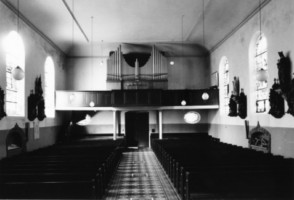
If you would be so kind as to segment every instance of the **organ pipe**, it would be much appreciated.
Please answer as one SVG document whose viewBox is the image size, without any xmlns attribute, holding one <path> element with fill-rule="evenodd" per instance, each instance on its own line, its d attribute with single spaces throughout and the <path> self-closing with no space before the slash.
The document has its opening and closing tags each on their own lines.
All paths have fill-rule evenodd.
<svg viewBox="0 0 294 200">
<path fill-rule="evenodd" d="M 128 80 L 158 80 L 167 81 L 167 66 L 168 62 L 166 57 L 162 55 L 155 45 L 152 46 L 152 50 L 150 60 L 143 66 L 138 66 L 140 62 L 136 64 L 136 67 L 129 66 L 122 55 L 121 49 L 122 48 L 120 44 L 114 53 L 109 56 L 107 63 L 107 80 L 117 81 Z"/>
</svg>

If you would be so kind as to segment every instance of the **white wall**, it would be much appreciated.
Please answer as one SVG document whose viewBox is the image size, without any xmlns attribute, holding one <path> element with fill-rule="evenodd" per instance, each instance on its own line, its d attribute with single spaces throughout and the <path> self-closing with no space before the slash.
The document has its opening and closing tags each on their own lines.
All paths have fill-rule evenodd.
<svg viewBox="0 0 294 200">
<path fill-rule="evenodd" d="M 249 120 L 251 128 L 256 126 L 258 120 L 262 127 L 266 128 L 271 133 L 272 139 L 272 153 L 289 157 L 294 157 L 294 117 L 289 114 L 285 114 L 284 118 L 277 119 L 266 113 L 257 115 L 254 111 L 254 100 L 255 94 L 251 84 L 254 84 L 254 78 L 250 72 L 251 66 L 249 55 L 250 45 L 254 36 L 259 32 L 259 15 L 257 14 L 246 23 L 236 32 L 215 50 L 211 54 L 211 71 L 218 71 L 222 56 L 227 56 L 230 67 L 230 86 L 232 89 L 232 80 L 234 76 L 238 76 L 240 80 L 240 87 L 243 88 L 248 99 L 248 115 L 246 119 Z M 282 50 L 285 54 L 289 53 L 293 64 L 294 40 L 294 2 L 291 0 L 281 0 L 283 1 L 271 0 L 262 10 L 262 31 L 265 35 L 268 41 L 268 45 L 269 89 L 272 86 L 274 78 L 278 78 L 277 60 L 279 59 L 278 52 Z M 220 111 L 211 111 L 209 115 L 208 121 L 212 124 L 209 133 L 214 136 L 220 138 L 221 141 L 242 146 L 247 147 L 248 143 L 245 132 L 244 121 L 238 117 L 230 117 L 222 115 Z"/>
<path fill-rule="evenodd" d="M 172 67 L 171 64 L 168 68 L 168 89 L 201 89 L 208 88 L 209 86 L 209 80 L 210 74 L 209 67 L 208 58 L 204 57 L 171 57 L 170 56 L 169 61 L 173 60 L 175 64 Z"/>
<path fill-rule="evenodd" d="M 30 90 L 34 89 L 36 77 L 42 75 L 42 81 L 44 84 L 44 66 L 47 56 L 51 56 L 53 59 L 55 67 L 55 85 L 56 89 L 65 89 L 65 73 L 63 63 L 63 57 L 61 53 L 55 49 L 39 35 L 33 30 L 20 20 L 19 34 L 20 34 L 24 43 L 25 51 L 25 117 L 5 117 L 0 120 L 0 159 L 6 156 L 6 146 L 5 148 L 6 137 L 9 129 L 13 128 L 16 123 L 22 128 L 24 128 L 26 122 L 30 123 L 30 128 L 33 128 L 33 122 L 28 121 L 27 116 L 27 98 L 30 94 Z M 1 43 L 0 52 L 0 85 L 4 90 L 6 86 L 6 64 L 4 51 L 2 43 L 4 38 L 7 36 L 10 31 L 17 31 L 17 16 L 1 2 L 0 5 L 0 45 Z M 61 126 L 62 120 L 62 115 L 56 112 L 56 117 L 50 119 L 46 118 L 39 124 L 40 128 L 40 139 L 36 140 L 30 136 L 27 145 L 27 149 L 32 150 L 53 144 L 56 140 L 58 128 L 57 127 Z"/>
<path fill-rule="evenodd" d="M 107 74 L 106 67 L 107 69 L 106 62 L 106 58 L 93 58 L 93 60 L 90 58 L 82 58 L 76 57 L 78 58 L 68 58 L 66 62 L 66 66 L 67 76 L 66 78 L 67 84 L 66 90 L 109 90 L 107 89 L 106 78 L 106 72 Z M 102 65 L 101 61 L 103 61 Z M 92 64 L 93 61 L 93 66 Z"/>
</svg>

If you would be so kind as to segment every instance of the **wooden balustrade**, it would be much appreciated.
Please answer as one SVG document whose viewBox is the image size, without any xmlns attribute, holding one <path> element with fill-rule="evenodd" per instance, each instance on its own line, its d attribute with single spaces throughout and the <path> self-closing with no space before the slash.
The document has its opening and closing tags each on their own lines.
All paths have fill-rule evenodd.
<svg viewBox="0 0 294 200">
<path fill-rule="evenodd" d="M 108 107 L 147 106 L 157 107 L 172 106 L 180 106 L 184 109 L 185 107 L 181 105 L 182 100 L 186 101 L 186 106 L 202 106 L 207 109 L 214 109 L 218 108 L 218 90 L 212 89 L 203 89 L 201 90 L 123 90 L 101 91 L 56 91 L 56 110 L 62 110 L 80 108 L 90 108 L 90 102 L 93 101 L 94 103 L 94 107 Z M 207 93 L 209 97 L 207 100 L 203 99 L 202 94 Z"/>
</svg>

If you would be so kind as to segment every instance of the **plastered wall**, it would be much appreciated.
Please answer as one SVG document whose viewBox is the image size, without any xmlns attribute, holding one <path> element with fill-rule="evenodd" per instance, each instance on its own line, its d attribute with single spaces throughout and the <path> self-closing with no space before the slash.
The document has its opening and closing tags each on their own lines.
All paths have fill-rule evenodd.
<svg viewBox="0 0 294 200">
<path fill-rule="evenodd" d="M 47 118 L 39 123 L 40 131 L 40 139 L 34 139 L 33 134 L 33 129 L 34 127 L 33 122 L 29 122 L 27 118 L 27 98 L 30 94 L 30 90 L 34 89 L 35 81 L 36 77 L 42 75 L 42 82 L 44 82 L 44 66 L 47 56 L 51 56 L 54 62 L 55 68 L 55 85 L 56 89 L 65 89 L 65 82 L 64 59 L 62 53 L 54 48 L 31 28 L 20 19 L 19 22 L 19 34 L 21 35 L 25 49 L 25 117 L 5 117 L 0 120 L 0 159 L 6 157 L 6 138 L 8 131 L 17 123 L 25 132 L 25 123 L 29 123 L 29 127 L 28 131 L 29 139 L 27 145 L 27 149 L 29 151 L 51 145 L 55 143 L 59 129 L 60 129 L 63 115 L 57 112 L 55 118 Z M 6 71 L 5 56 L 3 46 L 3 39 L 8 35 L 10 31 L 17 31 L 17 15 L 4 5 L 4 4 L 0 2 L 0 78 L 0 84 L 1 88 L 5 88 L 6 84 L 5 69 Z"/>
<path fill-rule="evenodd" d="M 265 128 L 271 133 L 272 141 L 272 153 L 276 155 L 282 155 L 286 157 L 294 157 L 294 117 L 289 114 L 285 114 L 281 119 L 277 119 L 266 113 L 262 114 L 255 114 L 254 74 L 252 71 L 252 59 L 251 53 L 254 41 L 260 30 L 259 15 L 258 13 L 248 21 L 236 32 L 232 35 L 216 49 L 211 54 L 211 72 L 218 71 L 222 56 L 227 56 L 230 68 L 230 86 L 232 89 L 232 80 L 234 76 L 238 76 L 240 80 L 240 87 L 243 88 L 248 99 L 248 115 L 246 119 L 249 121 L 250 129 L 256 126 L 259 120 L 261 126 Z M 278 78 L 277 60 L 279 59 L 278 52 L 283 51 L 285 55 L 288 54 L 293 64 L 294 54 L 294 2 L 291 0 L 271 0 L 261 11 L 261 30 L 266 36 L 268 43 L 268 84 L 270 89 L 273 84 L 274 78 Z M 244 125 L 244 121 L 238 117 L 229 117 L 223 114 L 221 110 L 209 112 L 208 121 L 211 125 L 209 130 L 209 134 L 214 136 L 227 143 L 239 145 L 244 147 L 248 147 L 248 142 Z M 286 111 L 288 105 L 285 103 Z"/>
</svg>

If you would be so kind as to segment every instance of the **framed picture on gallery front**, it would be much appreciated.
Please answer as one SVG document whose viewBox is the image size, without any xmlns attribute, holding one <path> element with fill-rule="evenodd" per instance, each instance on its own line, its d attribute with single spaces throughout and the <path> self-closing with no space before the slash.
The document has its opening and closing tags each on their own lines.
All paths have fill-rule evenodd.
<svg viewBox="0 0 294 200">
<path fill-rule="evenodd" d="M 219 84 L 219 78 L 217 70 L 215 73 L 214 71 L 211 75 L 211 88 L 218 88 Z"/>
</svg>

